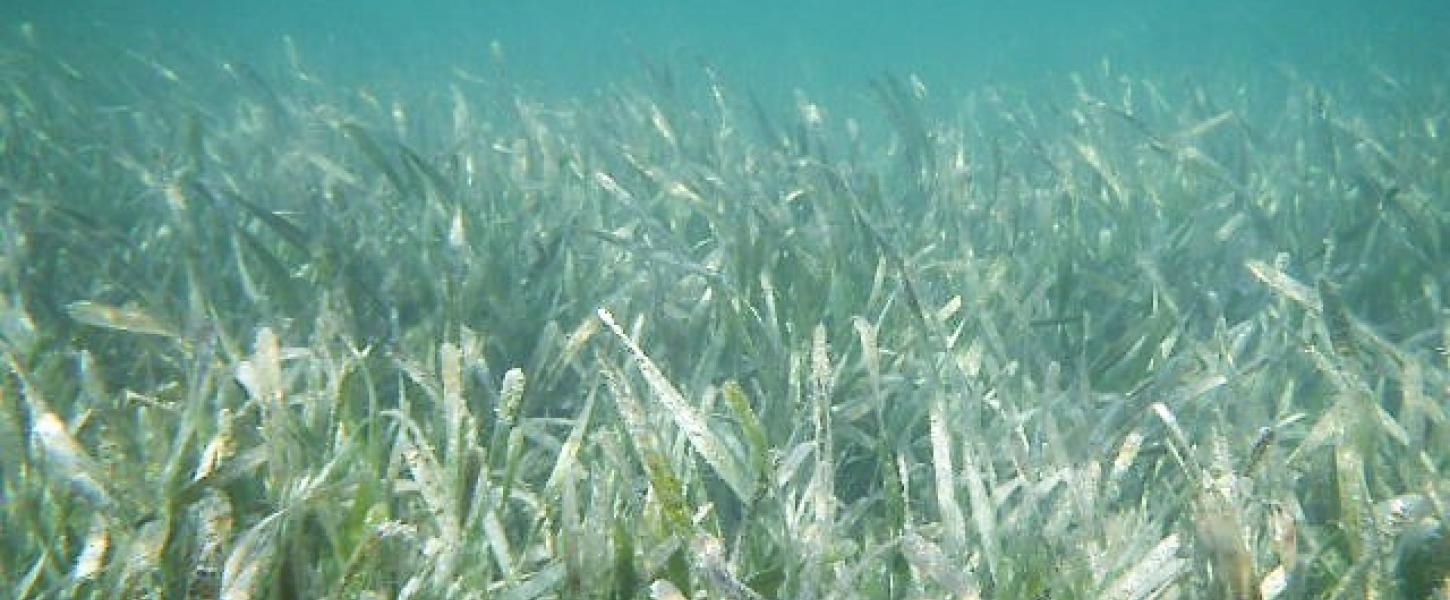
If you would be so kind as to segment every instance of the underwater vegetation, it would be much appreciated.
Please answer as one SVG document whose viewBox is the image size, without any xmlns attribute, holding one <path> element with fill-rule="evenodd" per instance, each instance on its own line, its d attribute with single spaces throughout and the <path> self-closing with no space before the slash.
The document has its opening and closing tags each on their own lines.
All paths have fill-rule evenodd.
<svg viewBox="0 0 1450 600">
<path fill-rule="evenodd" d="M 1450 305 L 1450 96 L 1444 83 L 1359 65 L 1375 85 L 1333 86 L 1285 71 L 1275 80 L 1167 81 L 1102 69 L 1057 81 L 1055 95 L 992 87 L 942 99 L 913 77 L 883 76 L 862 90 L 877 112 L 851 118 L 799 91 L 794 107 L 772 107 L 710 69 L 658 69 L 579 99 L 531 100 L 494 65 L 430 89 L 335 84 L 291 48 L 278 63 L 251 65 L 198 52 L 124 50 L 75 59 L 24 35 L 0 44 L 0 588 L 14 598 L 729 598 L 1445 598 L 1450 569 Z"/>
</svg>

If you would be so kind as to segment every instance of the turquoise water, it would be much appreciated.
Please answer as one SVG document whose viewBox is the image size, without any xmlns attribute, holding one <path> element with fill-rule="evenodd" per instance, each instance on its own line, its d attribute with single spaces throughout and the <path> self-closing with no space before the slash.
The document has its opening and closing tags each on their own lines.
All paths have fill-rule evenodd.
<svg viewBox="0 0 1450 600">
<path fill-rule="evenodd" d="M 959 91 L 990 82 L 1018 84 L 1062 79 L 1065 73 L 1095 68 L 1105 59 L 1129 69 L 1205 78 L 1289 67 L 1302 72 L 1334 75 L 1346 65 L 1378 64 L 1391 69 L 1432 70 L 1446 58 L 1443 41 L 1450 34 L 1450 3 L 1434 0 L 1356 1 L 964 2 L 913 0 L 900 2 L 762 1 L 527 1 L 338 2 L 308 1 L 211 2 L 86 0 L 63 3 L 21 0 L 10 23 L 29 21 L 50 38 L 216 49 L 263 60 L 280 54 L 282 35 L 290 36 L 308 61 L 334 75 L 368 79 L 404 75 L 424 81 L 448 75 L 453 68 L 481 70 L 488 64 L 490 43 L 502 46 L 515 79 L 541 91 L 580 94 L 640 73 L 645 62 L 687 67 L 702 62 L 766 95 L 800 87 L 824 95 L 854 93 L 883 72 L 916 73 L 935 88 Z"/>
</svg>

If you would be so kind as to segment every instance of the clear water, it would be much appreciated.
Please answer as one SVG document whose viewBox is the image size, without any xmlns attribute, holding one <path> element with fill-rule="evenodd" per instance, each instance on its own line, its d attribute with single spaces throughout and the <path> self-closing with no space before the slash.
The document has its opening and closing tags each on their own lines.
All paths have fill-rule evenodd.
<svg viewBox="0 0 1450 600">
<path fill-rule="evenodd" d="M 916 73 L 935 88 L 956 91 L 991 82 L 1018 84 L 1061 79 L 1065 73 L 1095 68 L 1105 59 L 1129 69 L 1204 78 L 1290 67 L 1299 72 L 1332 77 L 1343 65 L 1373 63 L 1388 69 L 1434 70 L 1445 60 L 1444 39 L 1450 39 L 1450 3 L 1439 0 L 1295 0 L 1056 2 L 753 0 L 600 1 L 596 0 L 436 0 L 420 2 L 285 0 L 198 3 L 175 0 L 10 0 L 9 23 L 31 22 L 48 38 L 217 48 L 260 60 L 280 54 L 280 38 L 289 35 L 309 62 L 335 75 L 367 79 L 409 77 L 425 83 L 454 69 L 483 69 L 494 41 L 503 48 L 514 77 L 541 91 L 578 95 L 640 72 L 644 61 L 686 66 L 702 62 L 767 96 L 800 87 L 820 95 L 853 94 L 883 72 Z"/>
</svg>

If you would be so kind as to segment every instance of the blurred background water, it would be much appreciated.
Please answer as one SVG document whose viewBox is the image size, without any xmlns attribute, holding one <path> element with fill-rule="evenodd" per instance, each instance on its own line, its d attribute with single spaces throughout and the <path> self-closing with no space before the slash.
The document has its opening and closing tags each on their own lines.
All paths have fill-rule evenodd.
<svg viewBox="0 0 1450 600">
<path fill-rule="evenodd" d="M 682 67 L 708 63 L 729 80 L 769 96 L 799 88 L 824 96 L 857 93 L 882 73 L 917 74 L 935 89 L 960 90 L 986 83 L 1025 84 L 1047 81 L 1060 85 L 1068 72 L 1097 68 L 1106 60 L 1128 72 L 1205 78 L 1289 69 L 1315 77 L 1363 76 L 1367 64 L 1393 72 L 1434 73 L 1444 69 L 1450 26 L 1450 2 L 1443 0 L 1258 0 L 1056 1 L 900 0 L 891 2 L 852 0 L 453 0 L 399 1 L 255 0 L 244 2 L 161 0 L 8 0 L 11 28 L 30 22 L 48 45 L 94 45 L 106 51 L 131 45 L 198 49 L 265 62 L 280 56 L 282 35 L 290 36 L 310 65 L 333 77 L 366 81 L 447 77 L 456 69 L 485 72 L 492 42 L 503 48 L 511 78 L 538 93 L 583 94 L 624 77 L 637 76 L 647 62 Z"/>
</svg>

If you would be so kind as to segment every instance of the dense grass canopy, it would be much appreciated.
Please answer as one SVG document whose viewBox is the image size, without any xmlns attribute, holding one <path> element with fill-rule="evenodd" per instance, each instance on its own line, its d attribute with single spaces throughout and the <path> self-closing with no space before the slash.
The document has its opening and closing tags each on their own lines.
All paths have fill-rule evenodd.
<svg viewBox="0 0 1450 600">
<path fill-rule="evenodd" d="M 772 105 L 706 67 L 657 65 L 618 85 L 575 99 L 536 100 L 512 85 L 502 61 L 430 89 L 335 84 L 294 52 L 274 65 L 133 50 L 76 58 L 18 39 L 0 46 L 0 583 L 13 597 L 298 598 L 1428 598 L 1450 578 L 1449 324 L 1445 294 L 1450 284 L 1450 101 L 1445 84 L 1357 64 L 1377 85 L 1342 87 L 1283 72 L 1271 80 L 1184 81 L 1101 69 L 1056 81 L 1048 94 L 995 87 L 939 98 L 918 77 L 884 75 L 862 90 L 874 111 L 845 115 L 801 89 L 793 106 Z"/>
</svg>

